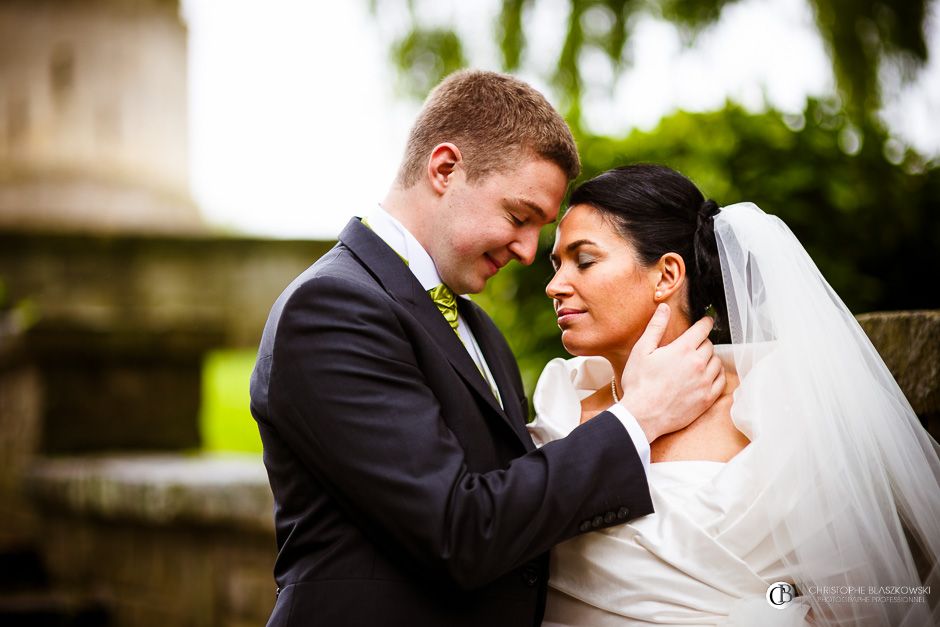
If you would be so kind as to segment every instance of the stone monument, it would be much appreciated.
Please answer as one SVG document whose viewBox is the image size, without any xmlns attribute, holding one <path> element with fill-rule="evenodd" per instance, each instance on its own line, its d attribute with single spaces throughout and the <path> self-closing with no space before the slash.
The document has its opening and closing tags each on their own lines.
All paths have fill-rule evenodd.
<svg viewBox="0 0 940 627">
<path fill-rule="evenodd" d="M 190 232 L 202 230 L 202 222 L 188 189 L 187 75 L 187 35 L 176 0 L 2 0 L 0 8 L 0 228 L 129 232 Z"/>
</svg>

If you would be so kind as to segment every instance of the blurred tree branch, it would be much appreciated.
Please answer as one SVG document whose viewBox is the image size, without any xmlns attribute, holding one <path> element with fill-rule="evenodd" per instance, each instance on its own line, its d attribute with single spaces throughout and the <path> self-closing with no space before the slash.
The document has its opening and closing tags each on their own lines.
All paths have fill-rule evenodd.
<svg viewBox="0 0 940 627">
<path fill-rule="evenodd" d="M 854 313 L 889 310 L 934 309 L 940 307 L 940 291 L 931 287 L 940 264 L 940 170 L 895 140 L 885 140 L 877 128 L 862 126 L 860 132 L 870 139 L 855 146 L 854 154 L 846 154 L 845 133 L 853 127 L 834 101 L 809 100 L 803 113 L 795 116 L 772 110 L 755 115 L 730 102 L 721 110 L 702 113 L 678 112 L 666 117 L 651 131 L 636 130 L 624 137 L 581 135 L 578 140 L 584 170 L 581 181 L 617 165 L 636 162 L 663 163 L 684 173 L 721 206 L 748 200 L 783 219 L 800 239 L 826 279 Z M 544 290 L 553 273 L 547 256 L 554 239 L 553 229 L 545 229 L 536 260 L 530 268 L 512 263 L 489 281 L 486 290 L 473 298 L 490 313 L 510 342 L 530 393 L 540 371 L 551 358 L 565 356 L 554 314 Z"/>
<path fill-rule="evenodd" d="M 653 5 L 645 0 L 567 0 L 566 30 L 557 50 L 536 53 L 557 55 L 551 79 L 560 107 L 573 130 L 583 161 L 582 181 L 616 165 L 634 162 L 664 163 L 684 173 L 721 205 L 749 200 L 785 220 L 813 257 L 825 277 L 854 312 L 940 307 L 940 292 L 926 287 L 936 282 L 930 273 L 940 265 L 940 168 L 888 136 L 876 114 L 883 100 L 880 73 L 887 68 L 908 79 L 928 59 L 924 33 L 927 0 L 899 0 L 890 4 L 865 0 L 809 0 L 820 33 L 828 47 L 839 94 L 822 100 L 809 100 L 801 114 L 785 114 L 772 109 L 754 114 L 731 102 L 720 110 L 704 113 L 677 112 L 662 119 L 656 129 L 614 137 L 591 134 L 581 123 L 582 76 L 580 59 L 586 52 L 598 50 L 610 60 L 615 77 L 630 66 L 627 46 L 638 15 L 655 14 L 677 25 L 686 43 L 718 19 L 724 8 L 740 0 L 664 0 Z M 548 359 L 564 355 L 554 315 L 543 289 L 553 273 L 546 257 L 554 234 L 546 229 L 538 257 L 530 269 L 513 263 L 490 281 L 485 292 L 474 297 L 491 314 L 515 352 L 529 392 Z M 410 6 L 412 31 L 395 43 L 392 50 L 408 49 L 408 55 L 392 53 L 402 81 L 412 86 L 407 92 L 420 98 L 447 73 L 463 64 L 463 48 L 454 29 L 427 30 L 414 10 L 418 0 L 394 0 Z M 526 37 L 527 18 L 539 0 L 502 0 L 494 34 L 504 71 L 522 70 L 530 43 Z M 409 55 L 437 55 L 440 61 L 432 67 L 409 63 Z"/>
<path fill-rule="evenodd" d="M 814 11 L 817 28 L 828 49 L 839 94 L 848 115 L 857 124 L 872 121 L 883 100 L 879 73 L 885 69 L 898 73 L 903 83 L 927 62 L 928 52 L 924 34 L 928 0 L 807 0 Z M 723 9 L 737 0 L 567 0 L 566 30 L 550 80 L 559 97 L 562 111 L 573 127 L 580 127 L 583 89 L 581 59 L 588 50 L 600 51 L 611 62 L 615 75 L 629 68 L 629 60 L 624 53 L 638 16 L 645 14 L 656 15 L 677 25 L 687 42 L 692 42 L 697 34 L 717 21 Z M 455 28 L 428 28 L 422 24 L 414 0 L 399 0 L 409 8 L 411 31 L 393 44 L 393 57 L 407 93 L 420 97 L 449 72 L 465 64 L 462 46 Z M 503 70 L 519 71 L 528 46 L 525 29 L 527 15 L 540 0 L 502 0 L 493 35 L 500 48 Z M 368 0 L 374 13 L 378 8 L 377 0 Z"/>
</svg>

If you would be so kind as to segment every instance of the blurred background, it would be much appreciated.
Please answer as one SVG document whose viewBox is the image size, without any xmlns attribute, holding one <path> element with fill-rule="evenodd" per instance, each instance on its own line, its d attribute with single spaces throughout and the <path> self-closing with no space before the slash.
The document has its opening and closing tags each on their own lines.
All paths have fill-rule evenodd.
<svg viewBox="0 0 940 627">
<path fill-rule="evenodd" d="M 392 182 L 412 119 L 428 91 L 449 72 L 468 66 L 513 72 L 541 89 L 567 118 L 581 150 L 585 178 L 622 163 L 663 162 L 686 174 L 721 205 L 749 200 L 786 220 L 882 352 L 921 418 L 935 435 L 940 400 L 940 1 L 806 0 L 359 0 L 333 4 L 280 0 L 0 0 L 0 521 L 0 620 L 3 624 L 242 625 L 263 623 L 273 603 L 271 506 L 256 428 L 248 411 L 248 379 L 267 309 L 290 280 L 330 247 L 349 218 L 371 210 Z M 564 353 L 545 287 L 551 273 L 546 254 L 554 234 L 547 228 L 534 266 L 509 265 L 476 300 L 493 315 L 517 354 L 529 392 L 545 362 Z"/>
</svg>

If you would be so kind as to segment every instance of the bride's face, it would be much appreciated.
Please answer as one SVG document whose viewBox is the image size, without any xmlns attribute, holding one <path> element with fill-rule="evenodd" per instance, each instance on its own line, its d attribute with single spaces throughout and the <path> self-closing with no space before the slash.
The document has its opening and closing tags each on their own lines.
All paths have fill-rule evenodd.
<svg viewBox="0 0 940 627">
<path fill-rule="evenodd" d="M 633 246 L 619 235 L 611 224 L 595 209 L 588 205 L 574 205 L 559 223 L 551 256 L 555 274 L 546 289 L 547 295 L 553 299 L 564 346 L 573 355 L 603 355 L 628 354 L 644 330 L 656 308 L 654 299 L 656 268 L 644 268 L 639 262 Z"/>
</svg>

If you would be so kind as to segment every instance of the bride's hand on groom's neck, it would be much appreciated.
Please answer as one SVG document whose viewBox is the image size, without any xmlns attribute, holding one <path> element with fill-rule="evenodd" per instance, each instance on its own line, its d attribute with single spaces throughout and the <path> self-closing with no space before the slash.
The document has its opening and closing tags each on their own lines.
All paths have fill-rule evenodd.
<svg viewBox="0 0 940 627">
<path fill-rule="evenodd" d="M 621 378 L 623 397 L 620 401 L 637 420 L 650 442 L 662 435 L 684 428 L 712 405 L 726 386 L 723 367 L 708 337 L 714 322 L 709 316 L 700 320 L 669 344 L 660 346 L 670 318 L 669 306 L 661 303 L 631 352 Z"/>
</svg>

